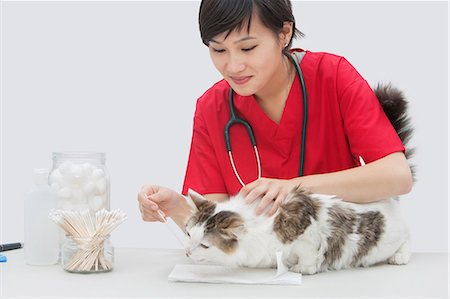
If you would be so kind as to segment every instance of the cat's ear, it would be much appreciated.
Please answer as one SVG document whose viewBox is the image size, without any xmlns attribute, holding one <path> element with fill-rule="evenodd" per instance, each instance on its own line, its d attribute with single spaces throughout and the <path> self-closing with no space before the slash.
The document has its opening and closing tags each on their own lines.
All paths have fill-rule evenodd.
<svg viewBox="0 0 450 299">
<path fill-rule="evenodd" d="M 247 231 L 247 230 L 244 224 L 242 217 L 235 213 L 234 213 L 230 215 L 226 214 L 228 215 L 222 219 L 220 224 L 218 224 L 218 226 L 220 230 L 221 235 L 226 239 L 241 239 L 241 238 Z M 229 212 L 223 211 L 218 213 L 218 215 L 227 213 Z M 219 218 L 223 218 L 221 217 L 216 217 Z"/>
<path fill-rule="evenodd" d="M 233 236 L 236 239 L 241 239 L 247 232 L 247 230 L 243 224 L 236 226 L 229 229 L 229 234 Z"/>
<path fill-rule="evenodd" d="M 202 203 L 203 203 L 208 200 L 206 199 L 200 194 L 191 189 L 188 189 L 188 195 L 187 200 L 188 204 L 196 210 L 198 210 Z"/>
</svg>

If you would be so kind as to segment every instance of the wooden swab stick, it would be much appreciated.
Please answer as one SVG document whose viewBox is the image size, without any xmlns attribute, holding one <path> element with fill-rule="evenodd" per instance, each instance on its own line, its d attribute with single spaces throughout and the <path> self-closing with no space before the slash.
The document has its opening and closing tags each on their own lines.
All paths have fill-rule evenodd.
<svg viewBox="0 0 450 299">
<path fill-rule="evenodd" d="M 59 225 L 74 242 L 77 247 L 77 251 L 64 266 L 66 270 L 72 271 L 85 272 L 104 270 L 108 270 L 112 268 L 112 264 L 104 257 L 104 243 L 112 231 L 128 217 L 121 210 L 107 211 L 104 209 L 95 213 L 95 224 L 88 210 L 81 212 L 74 211 L 52 210 L 50 213 L 49 218 Z"/>
</svg>

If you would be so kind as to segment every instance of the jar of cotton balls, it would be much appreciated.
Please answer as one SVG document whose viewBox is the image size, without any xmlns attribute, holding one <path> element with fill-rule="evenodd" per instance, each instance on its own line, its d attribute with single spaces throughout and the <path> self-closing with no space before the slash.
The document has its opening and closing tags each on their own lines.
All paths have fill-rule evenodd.
<svg viewBox="0 0 450 299">
<path fill-rule="evenodd" d="M 102 209 L 110 210 L 110 182 L 108 173 L 105 166 L 105 154 L 93 152 L 53 152 L 53 167 L 49 176 L 49 184 L 53 190 L 57 193 L 59 200 L 58 208 L 64 210 L 82 211 L 89 210 L 92 216 L 98 211 Z"/>
</svg>

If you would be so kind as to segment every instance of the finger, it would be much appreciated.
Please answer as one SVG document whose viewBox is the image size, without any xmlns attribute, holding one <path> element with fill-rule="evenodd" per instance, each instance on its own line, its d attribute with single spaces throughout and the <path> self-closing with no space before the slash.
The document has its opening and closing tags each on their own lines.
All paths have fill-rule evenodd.
<svg viewBox="0 0 450 299">
<path fill-rule="evenodd" d="M 256 210 L 256 214 L 259 215 L 270 205 L 273 203 L 277 196 L 278 191 L 271 189 L 273 190 L 269 190 L 261 199 L 261 201 Z"/>
<path fill-rule="evenodd" d="M 149 195 L 153 194 L 157 192 L 159 188 L 159 186 L 153 185 L 145 185 L 141 187 L 140 193 L 144 194 L 145 195 Z"/>
<path fill-rule="evenodd" d="M 138 202 L 142 202 L 142 201 L 146 200 L 147 196 L 144 192 L 140 191 L 138 194 L 137 198 Z"/>
<path fill-rule="evenodd" d="M 265 211 L 268 206 L 272 204 L 272 203 L 275 199 L 277 195 L 277 190 L 272 189 L 267 191 L 265 195 L 261 197 L 261 200 L 257 208 L 256 209 L 256 215 L 260 215 L 263 211 Z"/>
<path fill-rule="evenodd" d="M 165 201 L 166 197 L 165 199 L 164 195 L 158 192 L 147 196 L 147 199 L 154 203 L 159 204 Z"/>
<path fill-rule="evenodd" d="M 164 223 L 165 221 L 166 215 L 158 203 L 155 202 L 155 198 L 157 200 L 159 200 L 159 197 L 155 197 L 153 194 L 152 196 L 148 196 L 143 202 L 142 205 L 147 212 L 151 212 L 152 213 L 157 212 L 156 217 L 161 220 L 162 219 Z"/>
<path fill-rule="evenodd" d="M 150 201 L 154 203 L 158 204 L 162 202 L 166 199 L 163 192 L 161 192 L 161 188 L 160 186 L 152 185 L 146 185 L 144 186 L 143 186 L 141 191 L 142 197 L 142 201 Z"/>
<path fill-rule="evenodd" d="M 241 189 L 239 193 L 245 197 L 256 187 L 260 184 L 260 179 L 256 179 L 256 180 L 250 183 L 249 183 L 243 187 Z"/>
<path fill-rule="evenodd" d="M 137 198 L 140 205 L 152 206 L 152 205 L 157 207 L 158 205 L 152 201 L 150 199 L 149 201 L 149 196 L 142 192 L 138 193 L 138 198 Z"/>
<path fill-rule="evenodd" d="M 154 206 L 158 207 L 158 204 L 154 201 L 153 201 L 151 197 L 145 197 L 143 196 L 139 198 L 139 204 L 150 207 L 150 206 Z"/>
<path fill-rule="evenodd" d="M 277 197 L 276 201 L 278 205 L 282 204 L 288 195 L 288 194 L 290 194 L 285 191 L 280 191 Z"/>
<path fill-rule="evenodd" d="M 158 205 L 148 200 L 144 201 L 144 202 L 139 204 L 139 207 L 142 215 L 151 214 L 157 213 L 156 212 L 160 209 Z"/>
<path fill-rule="evenodd" d="M 162 222 L 166 222 L 166 220 L 167 222 L 166 217 L 163 211 L 162 210 L 158 210 L 155 212 L 157 212 L 159 217 Z"/>
<path fill-rule="evenodd" d="M 257 199 L 262 197 L 268 190 L 268 186 L 266 185 L 261 185 L 257 187 L 256 187 L 248 193 L 248 194 L 245 199 L 245 201 L 247 204 L 251 204 L 252 203 Z"/>
<path fill-rule="evenodd" d="M 151 221 L 155 221 L 166 222 L 166 216 L 164 212 L 157 207 L 156 208 L 153 206 L 146 206 L 142 205 L 141 208 L 141 214 L 143 219 L 146 220 Z"/>
<path fill-rule="evenodd" d="M 155 215 L 156 218 L 156 216 L 157 210 L 151 209 L 153 208 L 146 207 L 142 207 L 141 211 L 141 215 Z"/>
<path fill-rule="evenodd" d="M 155 221 L 163 222 L 160 217 L 155 215 L 156 214 L 152 214 L 146 213 L 147 214 L 142 214 L 142 218 L 144 221 L 151 222 L 157 222 Z"/>
<path fill-rule="evenodd" d="M 280 204 L 281 203 L 280 198 L 284 196 L 280 195 L 282 196 L 279 195 L 275 201 L 273 203 L 271 207 L 266 214 L 268 215 L 266 216 L 270 216 L 269 217 L 274 215 L 278 209 Z"/>
<path fill-rule="evenodd" d="M 273 205 L 270 210 L 269 210 L 267 215 L 270 217 L 270 216 L 274 215 L 287 196 L 287 193 L 283 192 L 280 192 L 275 200 Z"/>
<path fill-rule="evenodd" d="M 147 211 L 149 211 L 153 210 L 158 209 L 158 205 L 145 198 L 141 193 L 138 197 L 138 202 L 139 210 L 143 216 Z"/>
<path fill-rule="evenodd" d="M 279 205 L 277 201 L 274 201 L 271 208 L 270 209 L 267 213 L 267 217 L 268 215 L 269 217 L 274 215 L 275 214 L 279 207 Z"/>
<path fill-rule="evenodd" d="M 261 209 L 256 211 L 256 215 L 259 216 L 263 214 L 264 211 L 266 216 L 267 214 L 268 216 L 268 211 L 272 208 L 275 202 L 273 201 L 272 201 L 268 203 L 263 207 L 261 207 Z"/>
</svg>

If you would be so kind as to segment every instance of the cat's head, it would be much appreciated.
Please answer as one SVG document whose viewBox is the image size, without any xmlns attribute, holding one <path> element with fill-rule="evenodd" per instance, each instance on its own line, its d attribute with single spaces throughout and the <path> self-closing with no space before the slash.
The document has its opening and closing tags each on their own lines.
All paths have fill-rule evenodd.
<svg viewBox="0 0 450 299">
<path fill-rule="evenodd" d="M 189 238 L 188 246 L 186 250 L 187 255 L 196 262 L 201 263 L 214 263 L 231 265 L 235 265 L 235 254 L 239 247 L 239 242 L 241 238 L 246 232 L 244 220 L 238 213 L 227 210 L 219 210 L 215 202 L 209 201 L 199 194 L 190 189 L 188 194 L 196 211 L 189 219 L 186 226 L 186 232 Z"/>
</svg>

